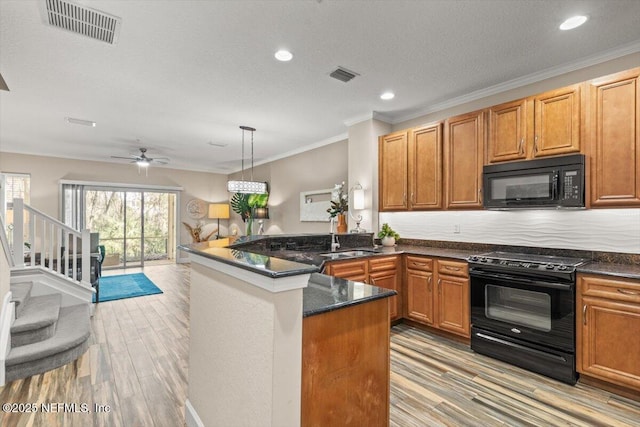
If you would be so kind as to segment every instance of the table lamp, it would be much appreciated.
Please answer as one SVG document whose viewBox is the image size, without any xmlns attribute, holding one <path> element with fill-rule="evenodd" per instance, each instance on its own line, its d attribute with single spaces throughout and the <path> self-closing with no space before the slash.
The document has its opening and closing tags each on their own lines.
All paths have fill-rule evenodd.
<svg viewBox="0 0 640 427">
<path fill-rule="evenodd" d="M 230 219 L 230 213 L 229 204 L 209 204 L 208 215 L 208 219 L 218 219 L 217 224 L 218 228 L 217 231 L 216 238 L 220 238 L 220 219 Z"/>
</svg>

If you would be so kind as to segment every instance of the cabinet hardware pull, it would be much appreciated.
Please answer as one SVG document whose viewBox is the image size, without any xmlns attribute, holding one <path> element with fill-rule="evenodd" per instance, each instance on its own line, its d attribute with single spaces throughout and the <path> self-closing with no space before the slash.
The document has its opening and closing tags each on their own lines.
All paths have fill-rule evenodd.
<svg viewBox="0 0 640 427">
<path fill-rule="evenodd" d="M 448 270 L 459 271 L 462 269 L 458 267 L 456 267 L 446 266 L 445 264 L 444 268 Z"/>
<path fill-rule="evenodd" d="M 538 135 L 536 135 L 534 139 L 534 145 L 533 149 L 534 155 L 537 154 L 538 150 L 538 144 L 537 146 L 538 139 Z"/>
<path fill-rule="evenodd" d="M 518 150 L 521 155 L 524 154 L 524 137 L 522 137 L 520 143 L 519 150 Z"/>
<path fill-rule="evenodd" d="M 370 277 L 371 284 L 375 286 L 377 286 L 374 278 L 372 277 Z"/>
<path fill-rule="evenodd" d="M 431 292 L 431 288 L 432 278 L 430 275 L 428 278 L 428 291 Z"/>
<path fill-rule="evenodd" d="M 440 295 L 441 291 L 441 279 L 438 279 L 437 286 L 438 284 L 438 292 Z"/>
<path fill-rule="evenodd" d="M 415 193 L 412 192 L 411 195 L 411 199 L 412 203 L 415 203 Z"/>
<path fill-rule="evenodd" d="M 413 265 L 420 266 L 425 266 L 428 264 L 424 263 L 412 262 Z"/>
<path fill-rule="evenodd" d="M 640 292 L 631 291 L 624 289 L 619 288 L 616 290 L 620 293 L 627 295 L 639 296 L 640 294 Z"/>
<path fill-rule="evenodd" d="M 587 305 L 585 304 L 583 304 L 583 325 L 586 325 L 587 323 Z"/>
</svg>

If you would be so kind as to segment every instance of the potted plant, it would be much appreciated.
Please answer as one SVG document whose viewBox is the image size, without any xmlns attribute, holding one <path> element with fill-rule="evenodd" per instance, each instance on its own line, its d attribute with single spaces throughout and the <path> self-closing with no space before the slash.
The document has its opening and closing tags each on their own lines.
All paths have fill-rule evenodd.
<svg viewBox="0 0 640 427">
<path fill-rule="evenodd" d="M 396 241 L 400 239 L 399 234 L 392 229 L 388 224 L 389 223 L 384 223 L 378 235 L 381 240 L 382 245 L 386 247 L 393 246 L 395 245 Z"/>
<path fill-rule="evenodd" d="M 346 215 L 345 215 L 349 208 L 348 203 L 348 194 L 344 191 L 345 181 L 340 184 L 335 184 L 330 202 L 330 206 L 327 210 L 331 218 L 337 218 L 337 233 L 346 233 L 347 229 Z"/>
</svg>

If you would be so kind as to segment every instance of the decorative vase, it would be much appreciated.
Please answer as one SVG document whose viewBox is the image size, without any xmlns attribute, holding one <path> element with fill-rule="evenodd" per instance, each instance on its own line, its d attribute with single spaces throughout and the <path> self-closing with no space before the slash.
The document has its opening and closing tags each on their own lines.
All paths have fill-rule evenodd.
<svg viewBox="0 0 640 427">
<path fill-rule="evenodd" d="M 395 238 L 391 236 L 386 236 L 382 238 L 381 241 L 382 246 L 389 247 L 394 246 L 395 244 Z"/>
<path fill-rule="evenodd" d="M 346 233 L 348 228 L 347 225 L 346 218 L 345 214 L 338 214 L 337 217 L 338 221 L 337 222 L 336 232 L 339 233 Z"/>
<path fill-rule="evenodd" d="M 251 237 L 252 233 L 253 217 L 251 216 L 250 215 L 247 219 L 246 228 L 246 235 Z"/>
</svg>

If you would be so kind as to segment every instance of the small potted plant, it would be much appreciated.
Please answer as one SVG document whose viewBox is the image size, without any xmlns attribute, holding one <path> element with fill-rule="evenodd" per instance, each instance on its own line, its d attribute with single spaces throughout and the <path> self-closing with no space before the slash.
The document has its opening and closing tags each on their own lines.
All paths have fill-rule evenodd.
<svg viewBox="0 0 640 427">
<path fill-rule="evenodd" d="M 381 240 L 382 245 L 386 247 L 393 246 L 395 245 L 396 241 L 400 239 L 399 234 L 392 229 L 388 224 L 389 223 L 384 223 L 378 235 Z"/>
</svg>

